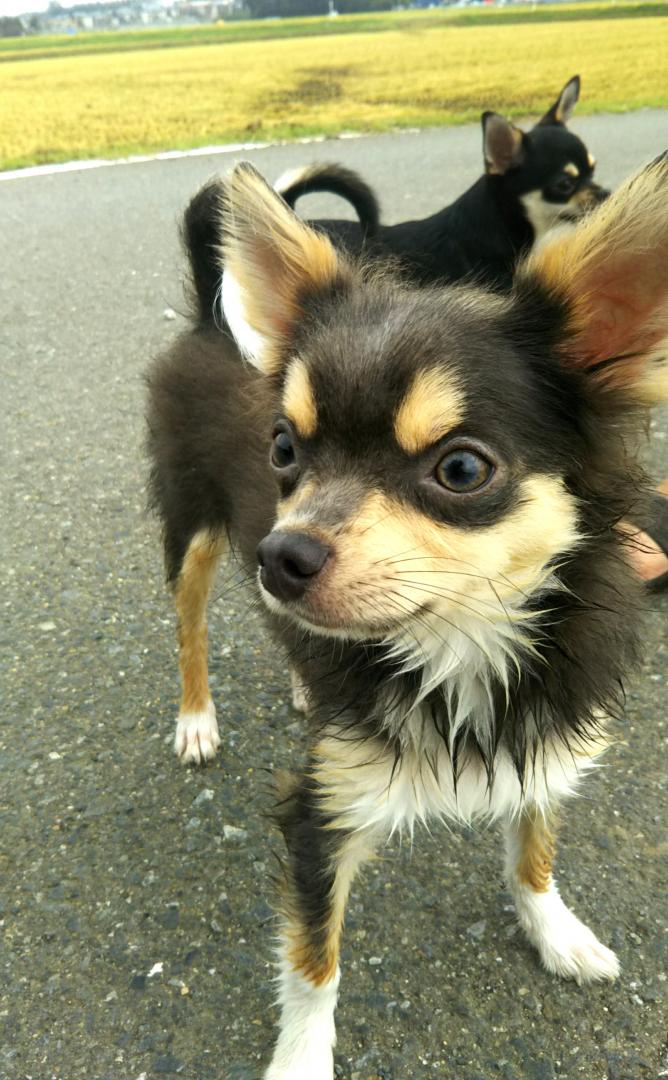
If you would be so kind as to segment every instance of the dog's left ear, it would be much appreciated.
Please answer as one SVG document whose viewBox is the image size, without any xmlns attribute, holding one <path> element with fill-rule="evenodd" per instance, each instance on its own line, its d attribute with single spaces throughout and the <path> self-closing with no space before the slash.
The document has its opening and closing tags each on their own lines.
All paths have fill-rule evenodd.
<svg viewBox="0 0 668 1080">
<path fill-rule="evenodd" d="M 541 321 L 534 304 L 555 302 L 566 315 L 557 345 L 565 364 L 589 373 L 593 385 L 614 392 L 611 401 L 651 405 L 668 400 L 668 152 L 631 178 L 575 228 L 559 231 L 535 249 L 517 270 L 515 297 L 520 300 L 523 323 Z M 529 305 L 522 307 L 522 297 Z"/>
<path fill-rule="evenodd" d="M 540 125 L 564 124 L 568 122 L 579 99 L 581 83 L 579 75 L 574 75 L 566 84 L 561 91 L 556 101 L 539 121 Z"/>
<path fill-rule="evenodd" d="M 524 134 L 521 130 L 500 114 L 486 110 L 481 116 L 483 135 L 483 150 L 486 173 L 494 175 L 502 175 L 511 168 L 520 165 L 524 156 L 523 144 Z"/>
<path fill-rule="evenodd" d="M 250 163 L 244 162 L 235 168 L 225 183 L 221 209 L 222 236 L 221 257 L 223 269 L 222 304 L 224 315 L 240 350 L 251 363 L 265 373 L 276 369 L 303 313 L 303 304 L 307 298 L 330 291 L 350 277 L 347 266 L 326 237 L 304 225 Z"/>
</svg>

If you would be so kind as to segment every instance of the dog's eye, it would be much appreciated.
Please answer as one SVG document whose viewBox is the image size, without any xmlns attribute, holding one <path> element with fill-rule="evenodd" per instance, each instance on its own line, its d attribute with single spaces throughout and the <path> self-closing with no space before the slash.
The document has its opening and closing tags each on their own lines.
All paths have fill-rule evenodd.
<svg viewBox="0 0 668 1080">
<path fill-rule="evenodd" d="M 271 463 L 276 469 L 281 470 L 285 469 L 291 466 L 295 463 L 295 451 L 289 434 L 283 430 L 278 430 L 274 435 L 270 457 Z"/>
<path fill-rule="evenodd" d="M 553 183 L 553 189 L 557 194 L 564 195 L 569 195 L 574 191 L 577 181 L 575 177 L 565 174 Z"/>
<path fill-rule="evenodd" d="M 494 470 L 492 464 L 480 455 L 468 449 L 460 449 L 448 452 L 438 463 L 435 472 L 436 479 L 441 486 L 454 493 L 464 493 L 478 490 L 489 480 Z"/>
</svg>

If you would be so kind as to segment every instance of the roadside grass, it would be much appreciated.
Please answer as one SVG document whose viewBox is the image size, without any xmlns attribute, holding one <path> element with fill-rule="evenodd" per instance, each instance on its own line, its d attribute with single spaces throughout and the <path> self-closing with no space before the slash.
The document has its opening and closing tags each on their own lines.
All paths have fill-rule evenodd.
<svg viewBox="0 0 668 1080">
<path fill-rule="evenodd" d="M 248 140 L 289 139 L 309 135 L 458 123 L 477 119 L 482 109 L 492 108 L 516 117 L 542 113 L 571 74 L 583 75 L 583 95 L 578 112 L 621 111 L 648 106 L 668 106 L 668 83 L 665 77 L 665 43 L 668 38 L 668 13 L 619 18 L 621 7 L 668 12 L 668 4 L 609 7 L 590 6 L 588 17 L 568 22 L 571 7 L 484 10 L 347 17 L 351 26 L 332 37 L 329 28 L 345 18 L 233 24 L 214 30 L 222 36 L 234 31 L 253 35 L 247 40 L 193 43 L 192 31 L 158 31 L 158 35 L 182 35 L 178 47 L 144 46 L 149 30 L 128 34 L 134 45 L 114 47 L 125 35 L 81 35 L 69 46 L 37 57 L 24 45 L 0 49 L 0 91 L 5 102 L 0 127 L 0 167 L 7 168 L 79 158 L 124 155 Z M 288 23 L 305 28 L 299 36 L 281 37 Z M 93 38 L 97 52 L 76 42 Z M 264 41 L 268 25 L 276 34 Z"/>
</svg>

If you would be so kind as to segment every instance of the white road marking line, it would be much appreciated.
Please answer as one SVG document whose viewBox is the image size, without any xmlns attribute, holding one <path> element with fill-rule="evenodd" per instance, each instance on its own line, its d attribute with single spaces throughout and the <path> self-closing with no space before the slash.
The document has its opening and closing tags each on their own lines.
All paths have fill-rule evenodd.
<svg viewBox="0 0 668 1080">
<path fill-rule="evenodd" d="M 243 151 L 267 149 L 274 146 L 295 144 L 300 145 L 323 142 L 332 137 L 320 136 L 310 136 L 288 142 L 247 142 L 207 146 L 184 150 L 163 151 L 150 155 L 134 155 L 117 159 L 87 159 L 28 167 L 4 171 L 0 171 L 0 181 L 5 181 L 71 172 L 83 171 L 107 167 L 132 165 L 142 163 L 212 155 L 236 154 Z M 345 132 L 334 138 L 345 139 L 361 138 L 365 133 Z"/>
</svg>

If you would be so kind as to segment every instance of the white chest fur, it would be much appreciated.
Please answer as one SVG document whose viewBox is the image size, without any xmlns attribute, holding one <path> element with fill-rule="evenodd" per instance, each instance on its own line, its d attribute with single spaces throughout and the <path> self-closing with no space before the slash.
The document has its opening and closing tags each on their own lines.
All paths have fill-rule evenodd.
<svg viewBox="0 0 668 1080">
<path fill-rule="evenodd" d="M 456 781 L 447 747 L 427 716 L 417 709 L 411 722 L 412 736 L 398 763 L 389 749 L 375 755 L 369 755 L 369 747 L 334 739 L 325 739 L 319 750 L 330 759 L 320 778 L 332 793 L 332 808 L 343 826 L 353 829 L 366 829 L 386 835 L 406 831 L 412 834 L 416 823 L 436 820 L 469 823 L 479 820 L 513 819 L 528 805 L 544 812 L 574 791 L 581 776 L 595 766 L 595 758 L 604 748 L 602 742 L 586 754 L 576 755 L 558 742 L 541 747 L 527 766 L 522 784 L 508 752 L 500 749 L 495 760 L 494 776 L 490 785 L 485 768 L 477 756 L 463 754 Z M 330 768 L 336 773 L 336 796 L 327 781 Z"/>
</svg>

